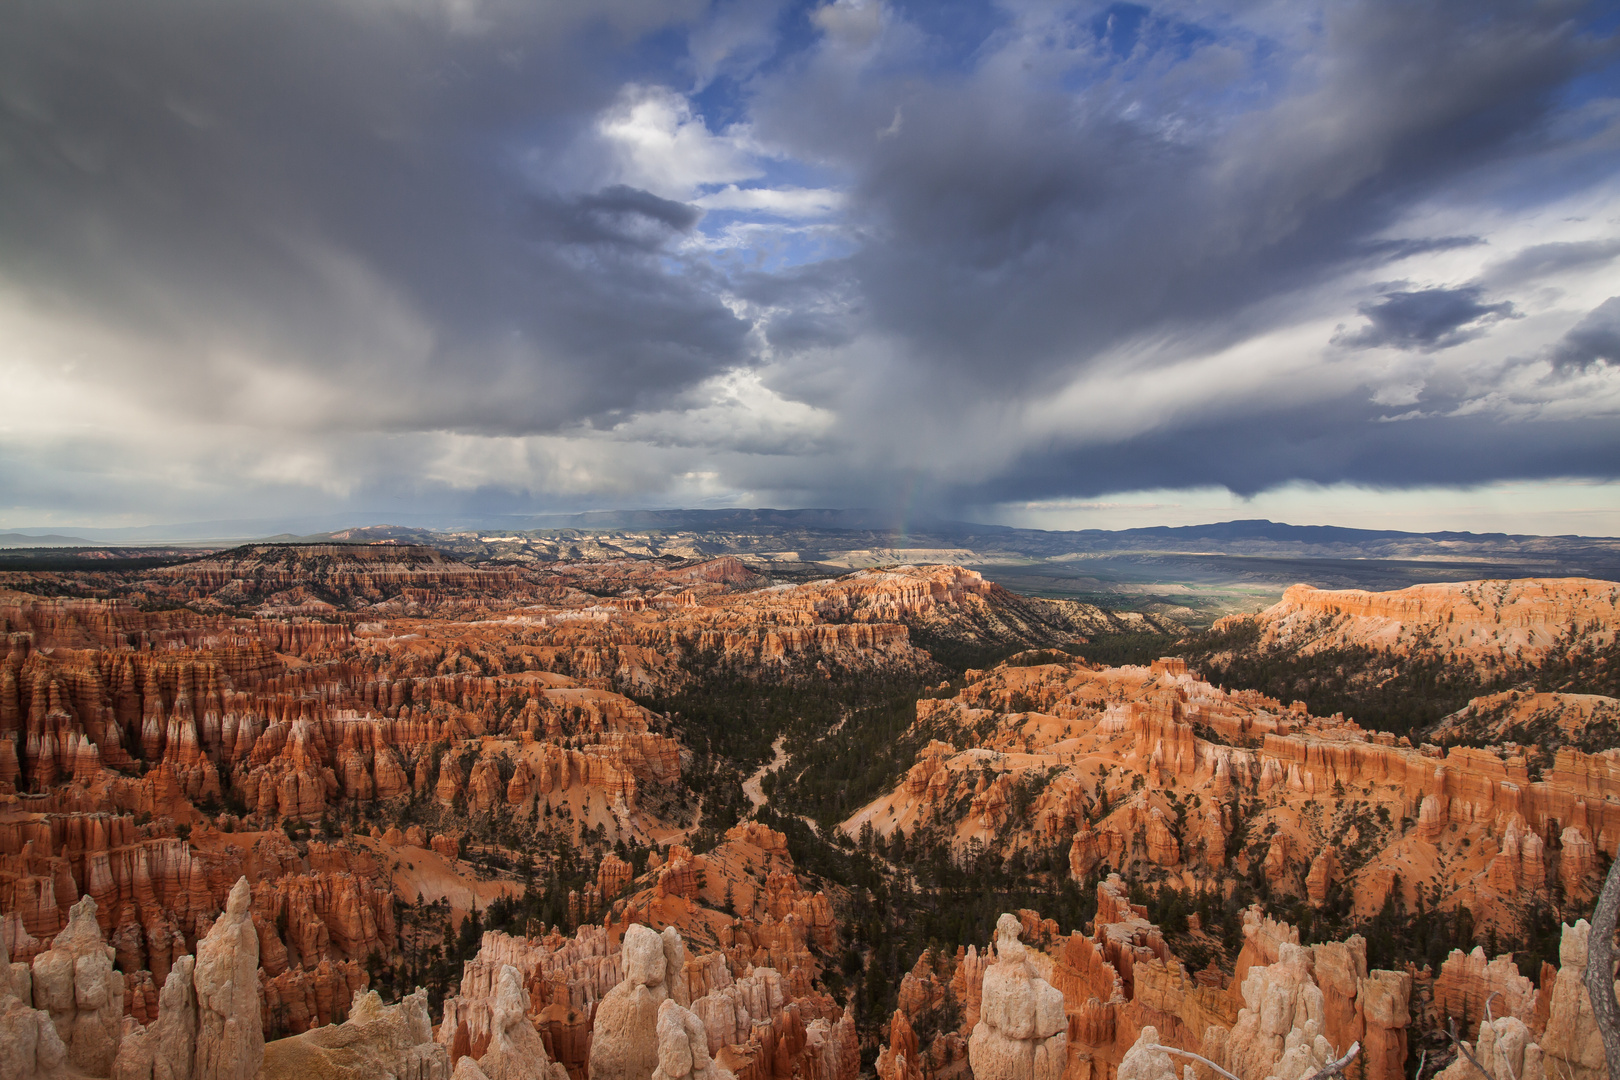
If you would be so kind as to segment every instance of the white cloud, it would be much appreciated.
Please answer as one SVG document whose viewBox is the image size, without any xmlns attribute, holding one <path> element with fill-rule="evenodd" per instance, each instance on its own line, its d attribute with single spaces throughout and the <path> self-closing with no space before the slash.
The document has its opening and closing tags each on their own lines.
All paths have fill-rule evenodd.
<svg viewBox="0 0 1620 1080">
<path fill-rule="evenodd" d="M 878 0 L 837 0 L 814 10 L 811 19 L 829 38 L 845 46 L 857 49 L 867 47 L 882 30 L 882 9 Z"/>
<path fill-rule="evenodd" d="M 754 211 L 783 217 L 800 218 L 826 216 L 844 208 L 845 193 L 825 188 L 740 188 L 733 183 L 724 188 L 693 200 L 695 204 L 707 210 Z"/>
<path fill-rule="evenodd" d="M 1505 481 L 1470 487 L 1425 486 L 1403 490 L 1385 489 L 1364 485 L 1288 483 L 1246 499 L 1219 487 L 1150 490 L 1121 493 L 1107 501 L 1085 502 L 1063 499 L 1008 503 L 991 509 L 985 519 L 1012 526 L 1050 529 L 1127 528 L 1198 525 L 1221 520 L 1264 518 L 1288 523 L 1410 531 L 1446 530 L 1530 534 L 1620 535 L 1620 483 L 1567 479 L 1539 481 Z"/>
<path fill-rule="evenodd" d="M 755 179 L 764 172 L 750 154 L 745 138 L 739 133 L 714 134 L 684 96 L 662 86 L 626 85 L 615 104 L 601 116 L 595 130 L 609 152 L 614 180 L 671 199 L 690 200 L 705 186 Z"/>
</svg>

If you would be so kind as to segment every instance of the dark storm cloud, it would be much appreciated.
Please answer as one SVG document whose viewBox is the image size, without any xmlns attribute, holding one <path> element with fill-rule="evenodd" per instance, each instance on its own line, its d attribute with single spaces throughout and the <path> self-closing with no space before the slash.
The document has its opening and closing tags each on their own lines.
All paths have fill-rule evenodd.
<svg viewBox="0 0 1620 1080">
<path fill-rule="evenodd" d="M 1620 240 L 1606 239 L 1578 242 L 1558 242 L 1533 245 L 1489 268 L 1484 279 L 1493 286 L 1507 286 L 1535 280 L 1566 271 L 1598 267 L 1620 256 Z"/>
<path fill-rule="evenodd" d="M 1363 244 L 1362 251 L 1369 256 L 1394 261 L 1418 255 L 1473 247 L 1486 243 L 1483 238 L 1476 236 L 1458 236 L 1454 237 L 1383 239 Z"/>
<path fill-rule="evenodd" d="M 1620 297 L 1612 297 L 1589 314 L 1565 335 L 1553 351 L 1553 363 L 1560 371 L 1585 370 L 1596 364 L 1620 365 Z"/>
<path fill-rule="evenodd" d="M 1512 302 L 1481 303 L 1482 289 L 1476 286 L 1464 287 L 1385 292 L 1378 301 L 1359 305 L 1359 311 L 1371 324 L 1360 330 L 1337 335 L 1333 342 L 1351 348 L 1390 346 L 1427 351 L 1452 347 L 1481 335 L 1491 322 L 1514 315 Z"/>
<path fill-rule="evenodd" d="M 1420 422 L 1380 423 L 1366 406 L 1345 402 L 1305 414 L 1292 410 L 1256 410 L 1239 426 L 1224 421 L 1186 424 L 1171 434 L 1156 432 L 1110 444 L 1025 457 L 990 484 L 950 489 L 942 495 L 947 504 L 971 505 L 1022 499 L 1102 495 L 1110 492 L 1174 487 L 1221 486 L 1246 497 L 1291 482 L 1412 487 L 1478 484 L 1498 480 L 1554 477 L 1611 478 L 1620 474 L 1620 452 L 1610 419 L 1594 419 L 1508 429 L 1494 416 L 1439 417 Z"/>
<path fill-rule="evenodd" d="M 615 185 L 596 193 L 571 197 L 537 197 L 531 201 L 533 232 L 538 239 L 566 244 L 602 244 L 651 252 L 663 246 L 672 234 L 688 232 L 701 216 L 701 211 L 689 205 L 661 198 L 648 192 L 622 185 Z"/>
<path fill-rule="evenodd" d="M 559 146 L 585 128 L 619 89 L 616 51 L 630 35 L 682 15 L 679 6 L 278 3 L 104 5 L 54 1 L 8 5 L 0 46 L 0 235 L 10 282 L 44 302 L 66 297 L 132 340 L 150 338 L 163 366 L 147 374 L 157 384 L 193 368 L 165 389 L 198 410 L 229 408 L 231 389 L 210 357 L 225 353 L 272 358 L 277 373 L 302 370 L 328 388 L 347 424 L 393 430 L 543 431 L 596 414 L 647 406 L 741 360 L 745 329 L 702 279 L 667 263 L 663 243 L 693 226 L 696 210 L 622 187 L 545 202 L 531 197 L 524 156 Z"/>
<path fill-rule="evenodd" d="M 1298 69 L 1263 72 L 1291 89 L 1266 107 L 1225 115 L 1203 100 L 1222 77 L 1217 60 L 1264 69 L 1263 42 L 1253 38 L 1188 45 L 1185 36 L 1153 43 L 1141 32 L 1137 67 L 1119 72 L 1082 46 L 1063 69 L 1013 95 L 987 76 L 941 79 L 923 94 L 897 77 L 842 85 L 837 70 L 810 65 L 760 103 L 760 114 L 810 152 L 842 155 L 858 167 L 857 206 L 875 233 L 855 259 L 874 322 L 973 383 L 1016 394 L 1143 332 L 1226 332 L 1234 311 L 1389 254 L 1372 240 L 1411 206 L 1474 169 L 1509 158 L 1554 110 L 1559 91 L 1593 51 L 1569 18 L 1572 8 L 1458 1 L 1417 6 L 1374 2 L 1330 6 Z M 904 122 L 893 138 L 873 138 L 900 107 Z M 1076 95 L 1066 88 L 1078 70 L 1097 81 Z M 1193 74 L 1171 76 L 1172 59 Z M 1139 107 L 1119 109 L 1121 95 Z"/>
<path fill-rule="evenodd" d="M 1440 484 L 1529 475 L 1617 475 L 1613 418 L 1507 421 L 1481 413 L 1531 364 L 1604 378 L 1617 361 L 1615 299 L 1573 323 L 1604 292 L 1578 289 L 1620 255 L 1611 222 L 1613 41 L 1590 29 L 1603 7 L 1578 0 L 1354 0 L 1317 6 L 984 4 L 804 3 L 248 0 L 233 3 L 18 0 L 0 13 L 0 321 L 20 310 L 51 332 L 2 357 L 39 383 L 103 390 L 150 425 L 129 485 L 95 461 L 122 460 L 114 434 L 60 427 L 74 498 L 92 506 L 100 490 L 163 491 L 174 460 L 200 461 L 198 490 L 348 498 L 523 499 L 565 488 L 574 501 L 656 501 L 665 490 L 784 492 L 837 506 L 901 490 L 944 505 L 1212 483 L 1246 493 L 1289 481 Z M 1555 242 L 1489 246 L 1584 183 L 1595 193 L 1591 239 L 1562 222 Z M 0 495 L 36 506 L 58 479 L 1 427 Z M 1465 358 L 1532 331 L 1502 373 L 1460 373 Z M 179 421 L 214 423 L 202 448 L 164 441 Z M 482 436 L 545 436 L 514 447 Z"/>
</svg>

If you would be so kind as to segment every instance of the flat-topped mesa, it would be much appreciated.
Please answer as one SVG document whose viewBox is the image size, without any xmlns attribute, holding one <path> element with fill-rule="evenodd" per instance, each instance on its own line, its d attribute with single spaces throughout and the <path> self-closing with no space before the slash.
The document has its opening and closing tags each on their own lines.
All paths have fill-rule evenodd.
<svg viewBox="0 0 1620 1080">
<path fill-rule="evenodd" d="M 890 570 L 865 570 L 803 588 L 811 597 L 810 604 L 818 613 L 866 621 L 891 621 L 902 617 L 927 614 L 937 605 L 961 603 L 969 597 L 988 597 L 997 587 L 986 581 L 978 572 L 955 566 L 907 567 Z"/>
<path fill-rule="evenodd" d="M 356 600 L 374 602 L 412 591 L 420 594 L 512 591 L 524 584 L 524 575 L 517 568 L 474 566 L 428 546 L 380 544 L 370 545 L 251 545 L 157 571 L 153 574 L 211 594 L 215 602 L 245 604 L 268 601 L 276 607 L 277 595 L 292 591 L 301 594 L 281 599 L 279 607 L 311 602 L 331 610 L 333 604 Z"/>
<path fill-rule="evenodd" d="M 1429 651 L 1460 663 L 1536 662 L 1572 632 L 1598 646 L 1611 644 L 1620 625 L 1620 587 L 1613 582 L 1579 578 L 1478 581 L 1414 586 L 1381 594 L 1359 590 L 1320 590 L 1302 584 L 1287 588 L 1281 601 L 1257 615 L 1229 616 L 1215 622 L 1216 631 L 1229 630 L 1246 623 L 1258 626 L 1262 646 L 1283 645 L 1307 654 L 1337 647 L 1360 646 L 1404 652 Z"/>
<path fill-rule="evenodd" d="M 346 625 L 298 618 L 248 617 L 202 613 L 182 608 L 151 612 L 123 599 L 49 598 L 0 588 L 0 633 L 9 637 L 4 665 L 16 670 L 31 656 L 51 649 L 51 658 L 82 659 L 78 654 L 109 650 L 139 655 L 156 651 L 171 654 L 190 650 L 215 651 L 227 657 L 231 648 L 253 648 L 254 640 L 265 642 L 273 652 L 301 655 L 315 648 L 340 646 L 350 639 Z"/>
</svg>

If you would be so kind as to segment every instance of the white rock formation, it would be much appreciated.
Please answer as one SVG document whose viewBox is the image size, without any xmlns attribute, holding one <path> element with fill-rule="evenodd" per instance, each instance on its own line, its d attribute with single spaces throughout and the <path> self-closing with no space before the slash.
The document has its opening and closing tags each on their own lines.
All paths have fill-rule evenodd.
<svg viewBox="0 0 1620 1080">
<path fill-rule="evenodd" d="M 1556 1060 L 1547 1064 L 1547 1072 L 1561 1080 L 1607 1080 L 1608 1070 L 1601 1037 L 1585 983 L 1590 927 L 1584 919 L 1572 926 L 1564 925 L 1560 945 L 1560 970 L 1554 986 L 1547 1026 L 1539 1044 L 1547 1056 Z"/>
<path fill-rule="evenodd" d="M 1117 1068 L 1116 1080 L 1194 1080 L 1195 1073 L 1190 1065 L 1182 1065 L 1182 1072 L 1178 1075 L 1176 1063 L 1171 1055 L 1162 1050 L 1149 1048 L 1160 1044 L 1160 1035 L 1154 1026 L 1144 1026 L 1136 1042 L 1126 1053 Z"/>
<path fill-rule="evenodd" d="M 258 936 L 249 914 L 250 886 L 244 875 L 231 890 L 225 911 L 198 945 L 193 977 L 198 1014 L 197 1043 L 193 1080 L 255 1080 L 263 1063 L 263 1045 L 258 978 Z"/>
<path fill-rule="evenodd" d="M 178 959 L 160 992 L 158 1018 L 145 1028 L 129 1023 L 113 1069 L 114 1080 L 258 1080 L 264 1057 L 258 977 L 258 937 L 249 914 L 250 888 L 244 876 L 232 888 L 225 911 L 198 945 L 196 956 Z"/>
<path fill-rule="evenodd" d="M 692 1002 L 689 1009 L 701 1018 L 706 1028 L 710 1053 L 717 1053 L 721 1046 L 746 1043 L 756 1022 L 768 1022 L 777 1015 L 788 999 L 779 973 L 773 968 L 757 968 L 741 979 L 730 981 L 729 973 L 722 966 L 721 971 L 724 984 Z"/>
<path fill-rule="evenodd" d="M 91 1076 L 107 1077 L 117 1054 L 122 1032 L 124 979 L 113 972 L 114 949 L 104 942 L 96 917 L 97 903 L 87 895 L 73 905 L 67 925 L 54 939 L 52 948 L 34 958 L 32 973 L 32 992 L 35 1008 L 48 1012 L 67 1053 L 68 1065 Z"/>
<path fill-rule="evenodd" d="M 651 1080 L 734 1080 L 733 1073 L 711 1060 L 705 1023 L 699 1016 L 667 998 L 660 1006 L 657 1017 L 657 1066 Z"/>
<path fill-rule="evenodd" d="M 395 1005 L 385 1007 L 376 991 L 355 996 L 347 1020 L 266 1044 L 262 1080 L 314 1080 L 321 1077 L 388 1077 L 394 1080 L 449 1080 L 451 1073 L 448 1051 L 434 1040 L 425 990 L 419 989 Z"/>
<path fill-rule="evenodd" d="M 531 1003 L 519 971 L 511 965 L 501 967 L 493 1008 L 493 1018 L 490 1042 L 482 1057 L 473 1063 L 469 1054 L 458 1061 L 455 1077 L 468 1080 L 568 1080 L 566 1068 L 550 1061 L 541 1038 L 528 1016 Z"/>
<path fill-rule="evenodd" d="M 1278 962 L 1249 969 L 1241 988 L 1245 1005 L 1226 1040 L 1227 1067 L 1244 1080 L 1302 1080 L 1336 1057 L 1324 1034 L 1325 1010 L 1324 996 L 1311 974 L 1311 950 L 1289 942 L 1280 942 Z"/>
<path fill-rule="evenodd" d="M 0 937 L 0 1080 L 30 1080 L 60 1076 L 67 1060 L 67 1051 L 48 1012 L 30 1007 L 32 996 L 31 970 L 26 963 L 11 963 L 5 950 L 4 939 Z"/>
<path fill-rule="evenodd" d="M 641 924 L 632 924 L 625 932 L 622 949 L 623 981 L 606 995 L 598 1006 L 592 1038 L 589 1071 L 590 1080 L 648 1080 L 658 1065 L 657 1034 L 658 1010 L 666 999 L 685 1007 L 683 988 L 669 974 L 682 972 L 686 957 L 684 945 L 674 928 L 666 928 L 662 935 Z"/>
<path fill-rule="evenodd" d="M 1021 927 L 1016 915 L 1003 914 L 997 922 L 997 960 L 984 971 L 979 1020 L 969 1042 L 969 1061 L 976 1080 L 1060 1080 L 1065 1068 L 1067 1049 L 1067 1028 L 1062 993 L 1039 976 L 1019 938 Z"/>
<path fill-rule="evenodd" d="M 1492 1080 L 1545 1080 L 1546 1075 L 1543 1051 L 1531 1038 L 1530 1030 L 1522 1020 L 1512 1016 L 1505 1016 L 1492 1021 L 1481 1021 L 1473 1051 L 1474 1057 Z M 1459 1054 L 1456 1060 L 1438 1075 L 1435 1080 L 1480 1080 L 1478 1068 L 1464 1055 Z"/>
</svg>

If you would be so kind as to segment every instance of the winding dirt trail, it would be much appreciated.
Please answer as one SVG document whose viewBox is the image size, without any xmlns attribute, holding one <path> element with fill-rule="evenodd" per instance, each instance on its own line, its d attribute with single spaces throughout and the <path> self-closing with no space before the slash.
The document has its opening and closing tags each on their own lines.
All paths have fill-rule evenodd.
<svg viewBox="0 0 1620 1080">
<path fill-rule="evenodd" d="M 785 735 L 779 735 L 772 745 L 773 759 L 762 766 L 743 783 L 743 790 L 755 811 L 767 804 L 769 800 L 762 790 L 762 780 L 767 772 L 778 769 L 786 763 L 789 757 L 784 748 Z M 815 835 L 820 836 L 821 830 L 819 824 L 808 816 L 788 813 L 788 816 L 795 817 L 806 824 Z"/>
<path fill-rule="evenodd" d="M 767 803 L 768 799 L 762 791 L 762 780 L 766 773 L 780 767 L 787 762 L 788 756 L 784 749 L 785 735 L 779 735 L 772 744 L 773 760 L 759 767 L 742 785 L 744 793 L 756 810 Z"/>
</svg>

